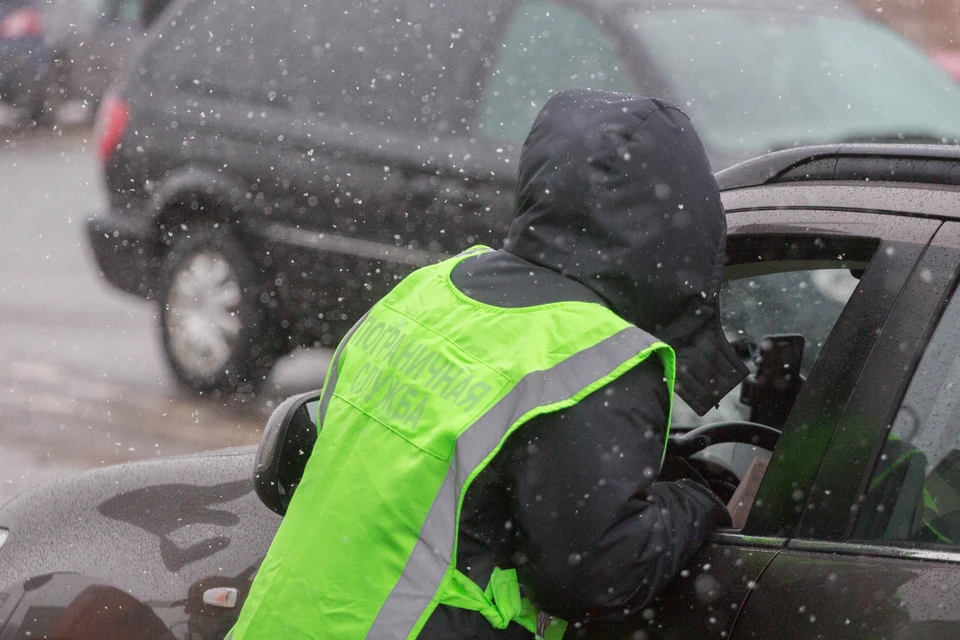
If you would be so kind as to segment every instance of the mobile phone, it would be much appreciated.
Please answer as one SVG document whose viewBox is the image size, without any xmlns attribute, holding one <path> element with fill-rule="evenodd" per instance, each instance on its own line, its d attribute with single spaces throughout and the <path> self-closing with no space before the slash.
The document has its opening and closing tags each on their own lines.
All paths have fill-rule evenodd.
<svg viewBox="0 0 960 640">
<path fill-rule="evenodd" d="M 758 354 L 756 358 L 757 370 L 756 374 L 751 374 L 741 388 L 741 402 L 751 407 L 750 421 L 782 429 L 804 383 L 800 370 L 805 344 L 805 338 L 799 334 L 776 334 L 763 337 L 760 342 Z"/>
</svg>

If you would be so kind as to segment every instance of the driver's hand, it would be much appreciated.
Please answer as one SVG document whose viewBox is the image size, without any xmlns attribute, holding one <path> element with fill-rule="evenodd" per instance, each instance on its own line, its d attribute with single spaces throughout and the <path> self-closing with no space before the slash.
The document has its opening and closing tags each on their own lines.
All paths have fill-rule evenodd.
<svg viewBox="0 0 960 640">
<path fill-rule="evenodd" d="M 758 491 L 761 482 L 766 470 L 769 460 L 756 456 L 752 461 L 740 483 L 727 506 L 732 522 L 732 527 L 738 529 L 743 528 Z"/>
<path fill-rule="evenodd" d="M 731 527 L 731 522 L 727 507 L 714 491 L 707 480 L 684 458 L 675 456 L 667 456 L 658 477 L 658 481 L 687 481 L 697 485 L 708 495 L 712 498 L 716 505 L 713 511 L 712 527 Z"/>
<path fill-rule="evenodd" d="M 709 489 L 709 485 L 706 479 L 683 457 L 667 455 L 665 459 L 659 474 L 658 480 L 663 481 L 675 481 L 683 479 L 689 479 L 699 484 L 705 488 Z"/>
</svg>

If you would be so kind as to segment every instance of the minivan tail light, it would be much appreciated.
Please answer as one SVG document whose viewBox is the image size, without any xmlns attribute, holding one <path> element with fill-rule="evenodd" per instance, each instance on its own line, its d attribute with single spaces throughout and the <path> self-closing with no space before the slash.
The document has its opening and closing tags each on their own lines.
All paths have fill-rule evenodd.
<svg viewBox="0 0 960 640">
<path fill-rule="evenodd" d="M 41 35 L 43 31 L 43 20 L 42 16 L 38 10 L 33 8 L 26 8 L 14 11 L 0 21 L 0 38 L 14 39 L 32 36 Z"/>
<path fill-rule="evenodd" d="M 126 130 L 128 119 L 128 112 L 126 103 L 117 96 L 108 96 L 102 101 L 97 118 L 98 140 L 99 159 L 101 164 L 106 162 L 118 147 Z"/>
</svg>

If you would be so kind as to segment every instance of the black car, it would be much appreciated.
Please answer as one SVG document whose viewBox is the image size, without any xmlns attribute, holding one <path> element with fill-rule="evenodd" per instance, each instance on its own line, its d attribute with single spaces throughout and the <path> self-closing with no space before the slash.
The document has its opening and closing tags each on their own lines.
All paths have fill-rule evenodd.
<svg viewBox="0 0 960 640">
<path fill-rule="evenodd" d="M 147 29 L 169 0 L 0 0 L 0 100 L 23 111 L 23 122 L 34 125 L 54 124 L 60 105 L 66 100 L 87 102 L 90 114 L 111 83 L 117 79 L 123 63 L 146 36 Z"/>
<path fill-rule="evenodd" d="M 42 123 L 49 112 L 48 102 L 52 95 L 49 89 L 53 66 L 53 51 L 46 41 L 44 19 L 35 2 L 28 0 L 0 0 L 0 102 L 23 111 L 27 120 Z"/>
<path fill-rule="evenodd" d="M 704 138 L 716 169 L 772 149 L 825 141 L 898 140 L 953 142 L 960 136 L 960 88 L 918 49 L 847 5 L 830 2 L 743 3 L 736 0 L 659 3 L 641 0 L 330 0 L 319 5 L 296 0 L 195 0 L 176 3 L 162 19 L 164 25 L 100 110 L 100 146 L 111 208 L 89 221 L 89 239 L 104 277 L 117 287 L 157 301 L 163 345 L 176 377 L 201 393 L 242 390 L 263 379 L 278 356 L 301 344 L 333 344 L 367 307 L 410 270 L 479 243 L 499 247 L 511 220 L 516 164 L 521 144 L 539 107 L 557 90 L 584 87 L 658 95 L 684 107 Z"/>
<path fill-rule="evenodd" d="M 949 147 L 894 145 L 834 145 L 777 152 L 718 173 L 729 226 L 722 323 L 755 373 L 703 419 L 678 406 L 669 445 L 675 454 L 687 456 L 724 496 L 748 510 L 741 529 L 720 530 L 673 583 L 623 633 L 626 638 L 849 638 L 960 638 L 960 391 L 960 198 L 960 149 Z M 248 448 L 101 468 L 22 494 L 0 510 L 0 639 L 182 638 L 219 640 L 234 622 L 316 436 L 316 393 L 292 398 L 273 414 L 257 455 Z M 747 474 L 763 475 L 754 498 L 732 495 L 732 488 Z"/>
</svg>

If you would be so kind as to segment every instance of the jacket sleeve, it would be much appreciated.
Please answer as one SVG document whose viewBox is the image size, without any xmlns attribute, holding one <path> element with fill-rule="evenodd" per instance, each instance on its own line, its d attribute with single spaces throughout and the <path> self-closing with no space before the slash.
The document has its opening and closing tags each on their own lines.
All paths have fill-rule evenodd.
<svg viewBox="0 0 960 640">
<path fill-rule="evenodd" d="M 668 399 L 660 362 L 650 359 L 569 409 L 535 418 L 516 433 L 500 458 L 512 498 L 512 513 L 520 566 L 540 608 L 569 621 L 601 620 L 614 622 L 635 616 L 683 567 L 710 534 L 714 521 L 725 515 L 724 506 L 712 493 L 691 480 L 657 481 L 663 449 Z"/>
</svg>

